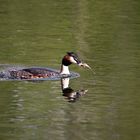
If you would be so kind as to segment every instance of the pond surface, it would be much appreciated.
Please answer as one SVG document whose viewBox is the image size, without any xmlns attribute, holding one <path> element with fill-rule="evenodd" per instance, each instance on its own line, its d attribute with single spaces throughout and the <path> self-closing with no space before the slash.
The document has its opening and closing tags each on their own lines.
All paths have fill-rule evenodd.
<svg viewBox="0 0 140 140">
<path fill-rule="evenodd" d="M 62 80 L 37 82 L 21 81 L 0 81 L 0 140 L 7 140 L 72 140 L 140 140 L 140 131 L 140 113 L 139 109 L 140 105 L 139 91 L 140 75 L 140 60 L 139 56 L 140 46 L 139 48 L 140 40 L 140 1 L 136 0 L 110 0 L 106 1 L 102 0 L 83 0 L 79 1 L 49 0 L 20 0 L 11 1 L 7 0 L 0 0 L 0 64 L 16 65 L 21 66 L 34 66 L 55 68 L 59 70 L 62 58 L 67 51 L 72 51 L 77 52 L 81 59 L 91 66 L 95 70 L 96 74 L 89 70 L 80 68 L 75 65 L 70 66 L 70 70 L 77 72 L 82 76 L 75 79 L 65 79 L 66 85 L 64 85 Z M 64 95 L 63 85 L 70 89 L 67 90 L 68 96 Z M 72 96 L 76 97 L 75 103 L 69 100 Z"/>
</svg>

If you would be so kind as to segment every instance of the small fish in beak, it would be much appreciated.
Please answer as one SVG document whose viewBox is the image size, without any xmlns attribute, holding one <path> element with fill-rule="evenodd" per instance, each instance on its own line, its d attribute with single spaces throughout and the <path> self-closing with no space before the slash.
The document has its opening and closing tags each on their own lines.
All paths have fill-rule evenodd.
<svg viewBox="0 0 140 140">
<path fill-rule="evenodd" d="M 84 63 L 79 63 L 79 66 L 86 68 L 91 69 L 91 68 L 88 64 Z"/>
</svg>

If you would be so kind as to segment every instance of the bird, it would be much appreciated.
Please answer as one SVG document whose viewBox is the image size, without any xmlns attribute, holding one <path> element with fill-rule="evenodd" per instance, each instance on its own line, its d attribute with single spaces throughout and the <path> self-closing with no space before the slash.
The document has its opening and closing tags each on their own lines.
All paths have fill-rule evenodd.
<svg viewBox="0 0 140 140">
<path fill-rule="evenodd" d="M 23 68 L 17 70 L 15 69 L 13 70 L 9 70 L 9 74 L 11 79 L 36 79 L 49 78 L 57 76 L 68 76 L 70 75 L 69 66 L 72 64 L 77 64 L 78 66 L 91 69 L 91 67 L 87 64 L 82 62 L 76 53 L 72 52 L 67 52 L 66 55 L 65 54 L 63 58 L 62 58 L 60 71 L 48 68 L 35 67 Z"/>
</svg>

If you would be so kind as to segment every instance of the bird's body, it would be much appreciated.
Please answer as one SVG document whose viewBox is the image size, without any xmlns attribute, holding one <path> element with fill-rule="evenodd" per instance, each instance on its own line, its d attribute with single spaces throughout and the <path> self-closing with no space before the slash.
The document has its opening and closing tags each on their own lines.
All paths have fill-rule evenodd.
<svg viewBox="0 0 140 140">
<path fill-rule="evenodd" d="M 69 66 L 70 65 L 73 63 L 77 64 L 77 65 L 90 68 L 86 63 L 82 63 L 78 56 L 76 56 L 78 55 L 72 52 L 68 52 L 62 59 L 61 67 L 60 71 L 54 70 L 55 69 L 46 68 L 34 67 L 28 68 L 14 69 L 8 70 L 8 74 L 10 79 L 34 79 L 45 78 L 49 78 L 58 76 L 67 75 L 67 76 L 70 75 Z"/>
<path fill-rule="evenodd" d="M 55 76 L 59 75 L 59 72 L 54 71 L 46 68 L 39 68 L 35 67 L 37 68 L 27 68 L 19 70 L 13 70 L 9 71 L 12 78 L 15 79 L 29 79 L 42 78 L 46 78 Z"/>
</svg>

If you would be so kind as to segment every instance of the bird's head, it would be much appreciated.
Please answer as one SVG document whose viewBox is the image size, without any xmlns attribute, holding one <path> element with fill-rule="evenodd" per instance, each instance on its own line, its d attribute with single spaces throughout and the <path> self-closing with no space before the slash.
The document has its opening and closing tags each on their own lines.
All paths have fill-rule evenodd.
<svg viewBox="0 0 140 140">
<path fill-rule="evenodd" d="M 68 66 L 72 64 L 77 64 L 77 65 L 82 67 L 91 69 L 90 66 L 85 63 L 82 62 L 76 53 L 72 52 L 67 52 L 67 54 L 63 57 L 62 62 L 62 63 L 64 66 Z"/>
</svg>

